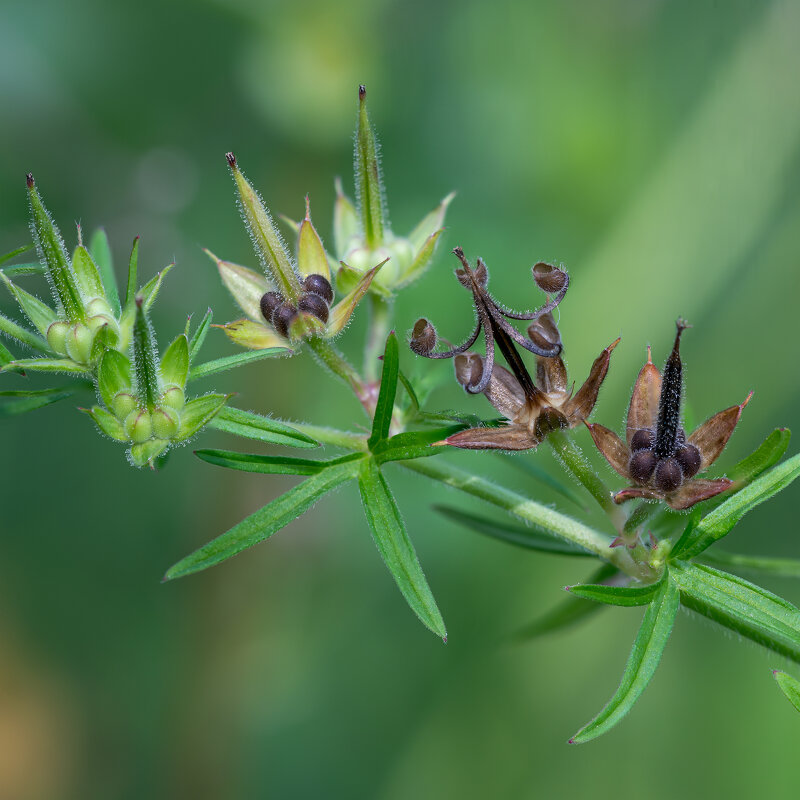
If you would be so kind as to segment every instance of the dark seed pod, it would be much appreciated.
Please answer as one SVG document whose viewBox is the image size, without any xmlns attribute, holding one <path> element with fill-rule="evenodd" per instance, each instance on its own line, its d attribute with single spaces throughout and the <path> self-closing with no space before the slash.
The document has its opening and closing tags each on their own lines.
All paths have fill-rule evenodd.
<svg viewBox="0 0 800 800">
<path fill-rule="evenodd" d="M 547 351 L 551 350 L 557 345 L 561 344 L 561 339 L 560 334 L 551 313 L 548 312 L 533 322 L 528 327 L 528 335 L 532 342 L 538 346 L 541 350 Z"/>
<path fill-rule="evenodd" d="M 554 294 L 559 292 L 565 287 L 567 280 L 566 273 L 560 269 L 544 262 L 538 262 L 532 269 L 533 277 L 538 287 L 543 291 L 550 294 Z"/>
<path fill-rule="evenodd" d="M 288 302 L 284 302 L 280 306 L 276 308 L 272 316 L 272 322 L 273 326 L 280 335 L 284 337 L 288 336 L 288 329 L 297 314 L 297 309 Z"/>
<path fill-rule="evenodd" d="M 421 318 L 415 323 L 410 340 L 410 349 L 419 355 L 426 356 L 433 351 L 437 342 L 437 337 L 435 329 L 426 318 Z"/>
<path fill-rule="evenodd" d="M 317 274 L 311 274 L 306 277 L 303 284 L 304 289 L 309 292 L 313 293 L 323 298 L 328 305 L 332 302 L 334 295 L 331 283 L 324 276 Z"/>
<path fill-rule="evenodd" d="M 472 386 L 477 386 L 482 376 L 483 364 L 482 359 L 476 352 L 457 355 L 454 360 L 455 375 L 458 382 L 467 390 Z"/>
<path fill-rule="evenodd" d="M 474 271 L 476 282 L 477 280 L 478 285 L 484 288 L 487 286 L 489 277 L 488 273 L 488 269 L 482 259 L 478 257 L 476 267 Z"/>
<path fill-rule="evenodd" d="M 685 478 L 691 478 L 699 471 L 702 461 L 702 457 L 698 448 L 690 443 L 679 448 L 675 456 L 683 471 Z"/>
<path fill-rule="evenodd" d="M 264 294 L 261 299 L 260 304 L 261 313 L 267 321 L 271 323 L 274 312 L 282 304 L 282 299 L 279 293 L 271 291 Z"/>
<path fill-rule="evenodd" d="M 634 434 L 631 440 L 630 447 L 631 451 L 635 452 L 644 449 L 652 449 L 655 439 L 655 435 L 653 431 L 649 429 L 639 429 Z"/>
<path fill-rule="evenodd" d="M 655 486 L 660 490 L 664 492 L 671 492 L 677 489 L 683 483 L 683 473 L 679 463 L 676 458 L 667 458 L 659 461 L 655 468 L 654 480 Z"/>
<path fill-rule="evenodd" d="M 310 292 L 301 296 L 298 303 L 298 310 L 312 315 L 324 323 L 327 323 L 329 314 L 329 308 L 327 303 L 324 298 L 317 294 Z"/>
<path fill-rule="evenodd" d="M 639 484 L 646 484 L 652 476 L 656 468 L 657 460 L 651 450 L 644 449 L 634 453 L 629 462 L 628 469 L 633 481 Z"/>
</svg>

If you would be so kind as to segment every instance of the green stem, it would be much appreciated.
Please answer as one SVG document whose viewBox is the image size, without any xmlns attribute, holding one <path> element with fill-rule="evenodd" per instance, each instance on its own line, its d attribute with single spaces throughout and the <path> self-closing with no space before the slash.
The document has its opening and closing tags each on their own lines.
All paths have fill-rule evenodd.
<svg viewBox="0 0 800 800">
<path fill-rule="evenodd" d="M 357 452 L 365 452 L 367 448 L 367 434 L 359 434 L 337 430 L 333 428 L 304 423 L 291 422 L 292 427 L 310 436 L 321 443 Z"/>
<path fill-rule="evenodd" d="M 431 459 L 420 459 L 398 463 L 407 469 L 457 489 L 487 502 L 523 520 L 539 526 L 611 563 L 624 572 L 638 579 L 647 578 L 642 567 L 634 562 L 626 547 L 611 548 L 608 536 L 548 507 L 535 502 L 517 493 L 492 483 L 485 479 L 465 472 L 450 464 L 438 465 Z"/>
<path fill-rule="evenodd" d="M 659 507 L 656 503 L 642 502 L 635 508 L 626 521 L 623 529 L 625 534 L 629 534 L 634 532 L 652 516 Z"/>
<path fill-rule="evenodd" d="M 390 325 L 392 308 L 392 302 L 372 292 L 368 292 L 370 315 L 370 322 L 365 346 L 364 361 L 364 371 L 367 382 L 373 382 L 378 379 L 379 369 L 379 357 L 383 352 Z"/>
<path fill-rule="evenodd" d="M 362 380 L 360 376 L 339 350 L 328 341 L 319 337 L 311 337 L 306 342 L 309 348 L 320 363 L 335 375 L 343 380 L 354 392 L 371 419 L 373 414 L 377 397 L 376 391 L 372 389 Z"/>
</svg>

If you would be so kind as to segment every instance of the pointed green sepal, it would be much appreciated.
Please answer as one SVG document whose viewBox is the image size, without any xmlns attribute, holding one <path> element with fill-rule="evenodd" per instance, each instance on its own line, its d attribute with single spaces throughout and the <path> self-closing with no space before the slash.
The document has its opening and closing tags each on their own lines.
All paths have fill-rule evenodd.
<svg viewBox="0 0 800 800">
<path fill-rule="evenodd" d="M 444 225 L 445 217 L 449 206 L 455 196 L 455 192 L 452 192 L 443 199 L 439 205 L 425 216 L 409 235 L 409 239 L 413 248 L 415 253 L 419 253 L 428 241 L 435 233 L 440 232 Z"/>
<path fill-rule="evenodd" d="M 796 710 L 800 711 L 800 681 L 787 673 L 779 670 L 773 670 L 773 675 L 781 690 Z"/>
<path fill-rule="evenodd" d="M 298 245 L 297 256 L 298 270 L 302 278 L 314 274 L 321 275 L 330 281 L 331 277 L 327 255 L 323 244 L 311 220 L 309 198 L 306 196 L 306 214 L 299 227 L 298 234 Z"/>
<path fill-rule="evenodd" d="M 16 300 L 23 312 L 34 326 L 42 335 L 46 336 L 49 326 L 57 321 L 57 315 L 52 309 L 37 298 L 14 284 L 4 273 L 0 271 L 0 275 L 9 291 Z"/>
<path fill-rule="evenodd" d="M 89 244 L 89 251 L 98 269 L 104 289 L 104 295 L 110 306 L 114 315 L 118 318 L 121 312 L 121 307 L 117 282 L 113 266 L 113 259 L 107 234 L 102 227 L 93 232 Z"/>
<path fill-rule="evenodd" d="M 128 274 L 127 279 L 125 301 L 124 305 L 127 307 L 133 303 L 136 292 L 136 288 L 138 279 L 138 256 L 140 237 L 136 236 L 134 239 L 129 259 Z"/>
<path fill-rule="evenodd" d="M 230 395 L 214 394 L 208 394 L 187 402 L 180 414 L 180 428 L 174 439 L 178 441 L 183 441 L 193 436 L 213 418 L 225 404 Z"/>
<path fill-rule="evenodd" d="M 281 348 L 287 356 L 293 353 L 288 340 L 280 336 L 269 326 L 249 319 L 240 319 L 221 325 L 213 325 L 213 327 L 222 329 L 228 338 L 236 344 L 252 350 L 259 350 Z"/>
<path fill-rule="evenodd" d="M 375 250 L 384 243 L 384 193 L 377 141 L 369 119 L 366 100 L 366 89 L 362 84 L 359 88 L 359 108 L 355 142 L 355 172 L 358 207 L 361 220 L 361 225 L 368 249 Z"/>
<path fill-rule="evenodd" d="M 77 283 L 84 297 L 88 299 L 99 297 L 105 299 L 105 292 L 99 271 L 86 247 L 80 244 L 73 251 L 72 267 Z"/>
<path fill-rule="evenodd" d="M 189 340 L 189 355 L 190 363 L 196 358 L 203 345 L 213 318 L 212 308 L 208 308 L 196 330 Z M 187 337 L 188 335 L 188 322 L 187 320 Z"/>
<path fill-rule="evenodd" d="M 131 377 L 131 365 L 129 359 L 117 350 L 109 349 L 102 355 L 98 369 L 98 392 L 103 402 L 108 409 L 112 409 L 112 404 L 115 396 L 120 392 L 130 389 L 132 384 Z"/>
<path fill-rule="evenodd" d="M 409 284 L 421 276 L 426 269 L 430 264 L 439 238 L 444 229 L 439 229 L 432 234 L 423 244 L 421 248 L 417 251 L 412 262 L 408 268 L 399 278 L 393 288 L 398 289 Z"/>
<path fill-rule="evenodd" d="M 388 259 L 387 259 L 359 277 L 355 285 L 344 298 L 331 309 L 329 321 L 325 332 L 328 338 L 333 338 L 340 334 L 347 325 L 356 307 L 372 284 L 373 280 Z"/>
<path fill-rule="evenodd" d="M 264 320 L 260 308 L 261 299 L 264 294 L 274 288 L 264 275 L 246 267 L 220 259 L 207 249 L 206 253 L 216 264 L 223 283 L 229 291 L 238 305 L 251 320 L 263 324 Z"/>
<path fill-rule="evenodd" d="M 127 442 L 128 440 L 123 424 L 112 414 L 99 406 L 95 406 L 90 409 L 79 409 L 92 418 L 100 431 L 111 438 L 118 441 Z"/>
<path fill-rule="evenodd" d="M 129 451 L 129 458 L 132 464 L 137 467 L 141 467 L 148 466 L 154 469 L 156 459 L 164 453 L 169 446 L 169 442 L 162 439 L 150 439 L 141 443 L 133 444 Z"/>
<path fill-rule="evenodd" d="M 240 207 L 245 224 L 251 235 L 257 253 L 265 269 L 281 292 L 288 300 L 296 302 L 300 291 L 300 283 L 292 265 L 290 256 L 285 244 L 268 210 L 257 193 L 245 178 L 240 170 L 233 154 L 229 153 L 227 159 L 232 171 L 240 201 Z"/>
<path fill-rule="evenodd" d="M 343 192 L 341 179 L 337 177 L 335 181 L 336 200 L 334 210 L 334 243 L 337 259 L 342 260 L 352 245 L 352 240 L 360 234 L 360 223 L 358 213 L 354 204 Z"/>
<path fill-rule="evenodd" d="M 168 265 L 147 282 L 141 289 L 137 296 L 142 298 L 144 305 L 144 309 L 147 313 L 151 308 L 157 297 L 161 287 L 164 278 L 171 270 L 175 265 L 173 263 Z"/>
<path fill-rule="evenodd" d="M 189 346 L 187 338 L 184 334 L 180 334 L 168 347 L 162 358 L 160 368 L 163 383 L 176 385 L 182 388 L 185 386 L 189 369 Z"/>
</svg>

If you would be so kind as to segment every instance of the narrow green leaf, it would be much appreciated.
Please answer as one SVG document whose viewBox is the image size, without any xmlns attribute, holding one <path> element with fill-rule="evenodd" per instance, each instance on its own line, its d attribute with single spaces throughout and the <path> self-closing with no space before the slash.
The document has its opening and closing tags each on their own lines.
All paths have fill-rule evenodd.
<svg viewBox="0 0 800 800">
<path fill-rule="evenodd" d="M 146 312 L 150 310 L 158 295 L 164 278 L 171 270 L 175 265 L 169 264 L 146 283 L 137 294 L 143 298 L 143 305 Z"/>
<path fill-rule="evenodd" d="M 26 329 L 4 316 L 0 315 L 0 332 L 5 334 L 29 346 L 42 352 L 48 353 L 52 352 L 48 344 L 45 339 Z"/>
<path fill-rule="evenodd" d="M 35 249 L 35 245 L 31 243 L 19 247 L 7 253 L 0 255 L 0 265 L 1 265 L 24 253 L 31 251 Z"/>
<path fill-rule="evenodd" d="M 191 368 L 188 377 L 188 382 L 213 375 L 247 364 L 269 358 L 286 354 L 286 349 L 279 347 L 241 353 L 217 359 L 197 365 Z"/>
<path fill-rule="evenodd" d="M 47 406 L 72 396 L 75 391 L 68 391 L 48 389 L 48 390 L 21 392 L 16 397 L 10 392 L 0 392 L 0 418 L 14 416 Z"/>
<path fill-rule="evenodd" d="M 381 556 L 410 607 L 427 627 L 446 641 L 445 625 L 422 570 L 393 496 L 374 458 L 365 458 L 357 476 L 366 517 Z"/>
<path fill-rule="evenodd" d="M 119 392 L 131 388 L 132 384 L 131 377 L 131 365 L 128 357 L 116 350 L 106 350 L 100 361 L 98 369 L 98 394 L 107 408 L 111 408 L 113 398 Z"/>
<path fill-rule="evenodd" d="M 556 478 L 529 457 L 529 453 L 522 453 L 513 455 L 505 453 L 499 453 L 495 456 L 508 464 L 522 471 L 550 488 L 582 509 L 585 509 L 586 505 L 575 491 L 566 484 Z"/>
<path fill-rule="evenodd" d="M 182 388 L 186 384 L 189 368 L 189 344 L 185 334 L 179 334 L 166 350 L 161 360 L 160 371 L 163 382 L 167 384 L 174 384 Z"/>
<path fill-rule="evenodd" d="M 246 438 L 279 445 L 308 448 L 318 446 L 318 442 L 312 438 L 282 422 L 251 412 L 226 406 L 219 413 L 211 422 L 211 427 L 229 433 Z"/>
<path fill-rule="evenodd" d="M 593 556 L 590 552 L 580 547 L 546 532 L 510 522 L 503 516 L 498 520 L 492 519 L 446 506 L 434 505 L 433 509 L 453 521 L 481 534 L 530 550 L 565 556 Z"/>
<path fill-rule="evenodd" d="M 566 587 L 573 595 L 602 604 L 629 607 L 646 605 L 651 602 L 660 589 L 660 583 L 643 586 L 613 586 L 589 583 L 591 584 L 580 584 Z"/>
<path fill-rule="evenodd" d="M 355 461 L 333 464 L 319 473 L 308 478 L 300 484 L 269 503 L 226 532 L 177 563 L 167 571 L 164 580 L 169 580 L 191 574 L 215 565 L 264 540 L 304 513 L 324 495 L 343 483 L 355 477 L 358 467 Z"/>
<path fill-rule="evenodd" d="M 681 592 L 681 601 L 683 605 L 736 632 L 800 664 L 800 610 L 787 601 L 770 592 L 743 579 L 704 565 L 693 563 L 677 562 L 670 565 L 670 574 Z"/>
<path fill-rule="evenodd" d="M 800 681 L 786 673 L 778 670 L 773 670 L 773 674 L 781 690 L 797 711 L 800 711 Z"/>
<path fill-rule="evenodd" d="M 3 269 L 4 274 L 9 277 L 13 277 L 45 273 L 46 271 L 46 265 L 36 262 L 28 262 L 26 263 L 16 264 Z"/>
<path fill-rule="evenodd" d="M 383 359 L 380 387 L 373 420 L 372 431 L 368 441 L 368 446 L 371 450 L 380 442 L 386 439 L 389 433 L 397 388 L 399 365 L 399 351 L 397 338 L 393 330 L 387 337 Z"/>
<path fill-rule="evenodd" d="M 727 474 L 730 479 L 738 483 L 746 484 L 765 471 L 779 462 L 787 450 L 791 437 L 791 431 L 785 428 L 772 431 L 757 449 L 731 469 Z"/>
<path fill-rule="evenodd" d="M 785 488 L 800 475 L 800 453 L 763 474 L 754 481 L 730 497 L 705 516 L 688 536 L 681 538 L 673 551 L 673 556 L 686 560 L 697 556 L 718 540 L 726 536 L 746 513 Z"/>
<path fill-rule="evenodd" d="M 416 392 L 408 378 L 405 375 L 402 370 L 398 370 L 398 378 L 405 390 L 409 400 L 414 416 L 420 413 L 420 404 Z"/>
<path fill-rule="evenodd" d="M 362 226 L 368 248 L 373 250 L 383 245 L 384 233 L 384 192 L 379 157 L 377 141 L 368 116 L 366 100 L 366 90 L 364 86 L 359 86 L 359 109 L 355 141 L 355 163 L 354 167 L 358 208 L 360 214 Z"/>
<path fill-rule="evenodd" d="M 119 317 L 121 309 L 118 287 L 113 265 L 113 259 L 109 241 L 105 229 L 99 228 L 94 231 L 89 241 L 89 251 L 99 271 L 106 298 L 115 316 Z"/>
<path fill-rule="evenodd" d="M 4 366 L 14 360 L 13 354 L 0 342 L 0 367 Z"/>
<path fill-rule="evenodd" d="M 202 347 L 209 329 L 213 316 L 211 308 L 208 308 L 206 312 L 189 342 L 189 355 L 190 363 L 194 361 L 199 352 Z"/>
<path fill-rule="evenodd" d="M 51 308 L 34 296 L 11 282 L 1 271 L 0 274 L 12 296 L 16 299 L 22 311 L 42 335 L 46 335 L 48 327 L 57 320 L 57 315 Z"/>
<path fill-rule="evenodd" d="M 203 461 L 218 466 L 253 473 L 276 474 L 312 475 L 319 473 L 328 466 L 327 462 L 315 460 L 242 453 L 233 451 L 210 449 L 195 450 L 195 455 Z M 360 454 L 355 458 L 362 458 Z"/>
<path fill-rule="evenodd" d="M 407 432 L 401 433 L 384 440 L 378 442 L 372 450 L 379 463 L 433 456 L 444 451 L 448 447 L 444 445 L 433 447 L 436 443 L 441 442 L 451 435 L 463 430 L 464 426 L 459 424 L 431 430 Z"/>
<path fill-rule="evenodd" d="M 706 551 L 699 557 L 703 562 L 714 566 L 749 572 L 764 573 L 782 577 L 800 577 L 800 560 L 796 559 L 780 558 L 744 555 L 725 552 L 716 547 Z"/>
<path fill-rule="evenodd" d="M 584 743 L 604 734 L 618 723 L 626 715 L 647 685 L 655 672 L 672 629 L 679 606 L 680 596 L 677 586 L 666 575 L 659 585 L 659 589 L 647 609 L 627 663 L 619 688 L 607 705 L 592 721 L 582 728 L 570 739 L 570 743 Z"/>
<path fill-rule="evenodd" d="M 124 306 L 126 307 L 132 304 L 136 293 L 136 289 L 138 278 L 138 254 L 140 237 L 136 236 L 133 242 L 131 253 L 129 259 L 129 265 Z"/>
<path fill-rule="evenodd" d="M 514 639 L 521 642 L 570 627 L 591 617 L 604 608 L 602 604 L 590 602 L 580 598 L 570 596 L 539 618 L 523 627 L 514 635 Z M 618 574 L 618 570 L 612 565 L 603 563 L 590 577 L 591 583 L 598 583 Z"/>
<path fill-rule="evenodd" d="M 12 369 L 20 369 L 34 371 L 53 373 L 70 373 L 85 374 L 91 372 L 91 368 L 85 365 L 78 364 L 70 359 L 60 359 L 34 358 L 32 359 L 18 359 L 0 368 L 0 372 L 8 371 Z"/>
</svg>

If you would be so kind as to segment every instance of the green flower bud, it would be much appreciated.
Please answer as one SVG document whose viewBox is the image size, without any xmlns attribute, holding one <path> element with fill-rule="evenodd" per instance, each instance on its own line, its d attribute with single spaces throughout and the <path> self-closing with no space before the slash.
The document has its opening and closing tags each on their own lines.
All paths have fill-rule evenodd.
<svg viewBox="0 0 800 800">
<path fill-rule="evenodd" d="M 70 329 L 69 324 L 62 321 L 51 323 L 47 331 L 46 338 L 51 348 L 58 354 L 63 355 L 67 354 L 66 339 Z"/>
<path fill-rule="evenodd" d="M 88 316 L 104 315 L 111 319 L 114 319 L 114 315 L 110 306 L 106 299 L 101 297 L 94 297 L 86 306 L 86 312 Z"/>
<path fill-rule="evenodd" d="M 177 432 L 179 428 L 180 418 L 178 412 L 168 407 L 159 407 L 152 413 L 152 425 L 153 435 L 158 438 L 171 439 Z"/>
<path fill-rule="evenodd" d="M 94 334 L 87 325 L 80 323 L 76 323 L 70 329 L 66 337 L 66 349 L 67 353 L 72 360 L 80 364 L 85 364 L 89 362 Z"/>
<path fill-rule="evenodd" d="M 160 402 L 160 406 L 170 408 L 179 411 L 185 406 L 185 394 L 182 388 L 175 386 L 171 386 L 166 389 L 163 394 Z"/>
<path fill-rule="evenodd" d="M 144 442 L 151 438 L 153 430 L 151 415 L 147 411 L 138 409 L 130 413 L 125 421 L 125 431 L 129 439 L 136 443 Z"/>
<path fill-rule="evenodd" d="M 115 395 L 111 402 L 111 410 L 118 419 L 122 420 L 126 420 L 131 413 L 138 409 L 138 402 L 132 393 L 128 391 L 122 391 Z"/>
</svg>

